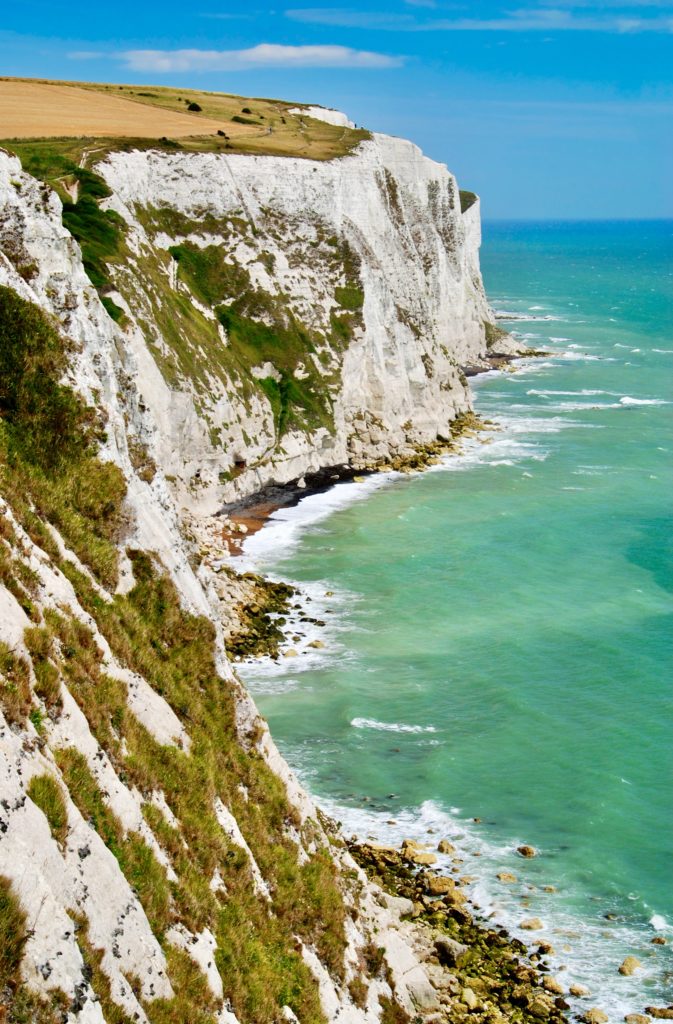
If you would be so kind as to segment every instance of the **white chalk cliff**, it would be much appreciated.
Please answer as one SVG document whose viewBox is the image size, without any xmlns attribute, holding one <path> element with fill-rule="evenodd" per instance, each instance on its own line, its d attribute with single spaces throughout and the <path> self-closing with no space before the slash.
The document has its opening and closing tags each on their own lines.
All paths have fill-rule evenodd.
<svg viewBox="0 0 673 1024">
<path fill-rule="evenodd" d="M 154 151 L 113 154 L 96 168 L 114 192 L 108 204 L 129 223 L 128 245 L 134 256 L 114 274 L 122 298 L 115 298 L 130 315 L 124 343 L 142 366 L 142 395 L 157 424 L 153 445 L 157 463 L 185 485 L 180 499 L 200 509 L 253 492 L 269 482 L 284 483 L 323 468 L 350 462 L 358 467 L 408 451 L 416 444 L 448 436 L 450 421 L 470 404 L 460 366 L 479 362 L 486 354 L 485 323 L 490 317 L 479 270 L 480 221 L 478 200 L 463 214 L 457 183 L 446 167 L 426 158 L 414 144 L 376 134 L 351 155 L 325 162 L 267 156 L 167 154 Z M 157 294 L 157 278 L 142 274 L 147 261 L 157 270 L 162 284 L 193 298 L 167 250 L 185 240 L 197 247 L 219 250 L 223 262 L 246 268 L 252 287 L 278 300 L 285 315 L 291 315 L 318 339 L 292 372 L 298 381 L 310 377 L 323 392 L 327 423 L 290 426 L 278 437 L 270 402 L 260 387 L 241 400 L 241 385 L 234 364 L 208 367 L 204 350 L 194 346 L 193 355 L 208 376 L 205 389 L 176 361 L 174 374 L 160 369 L 147 352 L 167 344 L 155 311 L 165 299 Z M 364 294 L 345 348 L 330 337 L 332 315 L 339 313 L 338 288 L 354 281 Z M 267 361 L 252 369 L 255 377 L 268 378 L 278 371 Z M 201 312 L 215 330 L 213 310 L 201 305 Z M 345 242 L 349 267 L 338 256 Z M 226 330 L 215 342 L 227 347 Z"/>
<path fill-rule="evenodd" d="M 224 502 L 326 467 L 375 463 L 448 434 L 450 422 L 471 401 L 460 366 L 478 363 L 487 355 L 484 324 L 490 318 L 477 263 L 480 235 L 478 201 L 463 214 L 455 178 L 408 142 L 376 135 L 349 156 L 328 162 L 255 156 L 135 151 L 110 155 L 94 168 L 113 192 L 102 204 L 120 214 L 127 226 L 124 257 L 109 268 L 116 288 L 108 294 L 126 315 L 118 326 L 107 313 L 83 268 L 79 246 L 63 226 L 58 195 L 22 171 L 19 159 L 0 151 L 0 283 L 45 312 L 72 346 L 68 384 L 106 419 L 100 458 L 119 467 L 126 483 L 118 578 L 112 585 L 95 578 L 53 522 L 47 527 L 59 554 L 28 529 L 7 495 L 0 497 L 2 555 L 8 565 L 23 566 L 23 583 L 0 582 L 0 638 L 10 655 L 29 667 L 32 713 L 9 721 L 0 707 L 0 870 L 26 914 L 28 933 L 22 952 L 21 979 L 30 992 L 63 994 L 66 1020 L 98 1023 L 108 1018 L 78 938 L 84 928 L 114 1002 L 132 1021 L 152 1020 L 152 1003 L 178 995 L 168 950 L 186 950 L 202 972 L 212 1003 L 207 1019 L 232 1024 L 238 1020 L 212 922 L 192 931 L 179 911 L 160 935 L 119 860 L 68 787 L 58 752 L 79 751 L 123 837 L 139 836 L 176 899 L 180 871 L 163 833 L 182 837 L 186 826 L 160 786 L 151 791 L 126 771 L 127 739 L 139 731 L 162 750 L 190 759 L 196 723 L 114 649 L 94 611 L 96 595 L 104 608 L 132 593 L 139 577 L 127 551 L 151 552 L 175 586 L 183 612 L 212 622 L 216 672 L 232 700 L 241 754 L 279 778 L 293 817 L 278 838 L 300 866 L 327 849 L 347 908 L 341 970 L 333 969 L 309 935 L 296 933 L 294 951 L 313 977 L 325 1020 L 369 1024 L 381 1019 L 381 995 L 424 1018 L 436 1008 L 436 995 L 412 945 L 410 929 L 327 834 L 312 803 L 281 759 L 258 712 L 234 676 L 223 647 L 216 567 L 185 532 L 183 514 L 212 515 Z M 64 644 L 56 643 L 50 656 L 59 675 L 60 706 L 48 709 L 36 686 L 34 656 L 23 631 L 46 623 L 50 612 L 87 628 L 106 678 L 123 687 L 133 725 L 128 737 L 112 728 L 112 750 L 63 668 Z M 231 358 L 231 341 L 218 310 L 247 289 L 267 297 L 259 322 L 298 325 L 311 342 L 281 371 L 265 353 L 263 364 Z M 276 889 L 265 873 L 261 841 L 226 802 L 215 779 L 212 811 L 231 856 L 241 858 L 250 897 L 274 920 Z M 181 274 L 182 263 L 167 251 L 176 245 L 206 252 L 210 260 L 246 271 L 237 292 L 209 304 Z M 65 803 L 67 822 L 60 842 L 52 833 L 46 815 L 28 794 L 32 777 L 52 777 Z M 234 897 L 222 863 L 210 880 L 214 920 Z M 387 951 L 391 974 L 367 975 L 362 951 L 373 942 Z M 285 384 L 290 403 L 279 417 L 272 382 Z M 355 977 L 364 979 L 364 995 L 355 1000 L 348 985 Z M 87 605 L 74 579 L 89 582 L 94 604 Z M 139 447 L 154 464 L 151 474 L 139 467 Z M 293 401 L 288 376 L 308 388 Z M 278 1020 L 298 1019 L 287 1005 L 278 1009 Z"/>
</svg>

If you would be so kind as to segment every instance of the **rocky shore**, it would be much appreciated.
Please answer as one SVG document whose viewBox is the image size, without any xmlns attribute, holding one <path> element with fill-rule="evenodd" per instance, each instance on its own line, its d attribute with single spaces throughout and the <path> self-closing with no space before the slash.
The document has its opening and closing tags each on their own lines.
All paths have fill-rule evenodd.
<svg viewBox="0 0 673 1024">
<path fill-rule="evenodd" d="M 405 840 L 400 849 L 372 843 L 348 842 L 349 851 L 374 884 L 380 886 L 404 919 L 416 924 L 416 945 L 438 995 L 438 1007 L 431 1021 L 458 1024 L 467 1021 L 500 1024 L 506 1021 L 565 1024 L 570 1005 L 565 998 L 566 988 L 551 973 L 546 958 L 553 949 L 543 942 L 530 953 L 525 945 L 502 929 L 493 928 L 475 918 L 475 912 L 463 891 L 461 880 L 435 871 L 437 858 L 430 848 L 411 840 Z M 440 853 L 456 852 L 449 841 L 441 840 L 438 847 Z M 600 1024 L 596 1012 L 589 1010 L 584 1018 L 592 1024 Z"/>
</svg>

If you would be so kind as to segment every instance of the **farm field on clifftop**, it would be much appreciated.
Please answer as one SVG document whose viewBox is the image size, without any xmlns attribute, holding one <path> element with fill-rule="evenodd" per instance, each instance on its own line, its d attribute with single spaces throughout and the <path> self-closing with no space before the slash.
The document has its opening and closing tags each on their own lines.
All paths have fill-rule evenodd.
<svg viewBox="0 0 673 1024">
<path fill-rule="evenodd" d="M 149 140 L 170 140 L 173 146 L 195 151 L 227 151 L 292 156 L 323 160 L 345 155 L 369 134 L 364 131 L 331 125 L 309 117 L 288 113 L 295 105 L 284 101 L 247 98 L 225 94 L 171 88 L 11 79 L 0 79 L 0 138 L 11 149 L 11 141 L 20 139 L 79 138 L 85 143 L 95 139 L 105 139 L 116 148 L 129 141 L 143 146 Z"/>
</svg>

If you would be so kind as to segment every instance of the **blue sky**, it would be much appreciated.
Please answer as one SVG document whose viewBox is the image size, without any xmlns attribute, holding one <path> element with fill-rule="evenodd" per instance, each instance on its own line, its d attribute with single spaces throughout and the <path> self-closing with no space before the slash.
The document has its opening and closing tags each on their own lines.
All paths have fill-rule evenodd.
<svg viewBox="0 0 673 1024">
<path fill-rule="evenodd" d="M 0 67 L 5 75 L 178 85 L 315 102 L 344 109 L 360 125 L 413 139 L 429 155 L 448 164 L 463 186 L 481 193 L 485 218 L 596 218 L 673 217 L 673 0 L 564 0 L 460 3 L 441 0 L 367 0 L 339 5 L 337 0 L 268 4 L 261 0 L 142 0 L 118 0 L 113 4 L 25 0 L 5 7 L 0 34 Z"/>
</svg>

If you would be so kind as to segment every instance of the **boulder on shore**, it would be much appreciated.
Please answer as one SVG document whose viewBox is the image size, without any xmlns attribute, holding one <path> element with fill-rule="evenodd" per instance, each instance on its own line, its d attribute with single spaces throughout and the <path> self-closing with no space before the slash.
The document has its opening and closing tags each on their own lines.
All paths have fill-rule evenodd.
<svg viewBox="0 0 673 1024">
<path fill-rule="evenodd" d="M 642 968 L 642 964 L 635 956 L 629 955 L 623 961 L 618 970 L 621 975 L 626 976 L 631 976 L 637 969 Z"/>
<path fill-rule="evenodd" d="M 453 892 L 456 888 L 456 884 L 454 880 L 446 876 L 429 876 L 425 881 L 425 890 L 429 895 L 440 896 Z"/>
<path fill-rule="evenodd" d="M 520 922 L 519 927 L 524 930 L 528 930 L 532 931 L 536 930 L 540 930 L 544 928 L 542 921 L 538 918 L 528 918 L 530 919 L 525 919 Z"/>
<path fill-rule="evenodd" d="M 598 1008 L 591 1008 L 580 1019 L 587 1024 L 606 1024 L 609 1020 L 608 1015 L 603 1011 Z"/>
<path fill-rule="evenodd" d="M 435 940 L 435 950 L 440 963 L 448 967 L 454 967 L 459 966 L 461 958 L 468 952 L 468 947 L 457 941 L 452 939 L 448 936 L 442 935 Z"/>
<path fill-rule="evenodd" d="M 437 862 L 437 858 L 435 854 L 421 851 L 415 848 L 407 847 L 403 851 L 403 856 L 407 859 L 420 866 L 431 866 Z"/>
<path fill-rule="evenodd" d="M 650 1006 L 645 1007 L 645 1012 L 656 1019 L 660 1019 L 673 1020 L 673 1005 L 662 1008 Z"/>
</svg>

